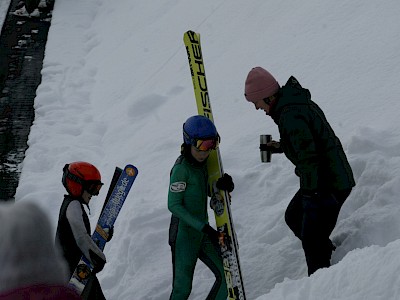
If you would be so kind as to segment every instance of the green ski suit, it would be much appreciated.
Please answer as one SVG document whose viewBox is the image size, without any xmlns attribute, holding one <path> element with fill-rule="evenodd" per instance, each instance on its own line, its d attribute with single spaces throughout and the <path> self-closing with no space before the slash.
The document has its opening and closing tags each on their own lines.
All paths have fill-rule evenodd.
<svg viewBox="0 0 400 300">
<path fill-rule="evenodd" d="M 168 198 L 168 207 L 172 214 L 171 223 L 169 233 L 169 243 L 171 247 L 173 267 L 173 288 L 170 299 L 177 300 L 187 299 L 191 293 L 193 276 L 197 259 L 199 259 L 208 266 L 217 278 L 209 294 L 206 299 L 226 300 L 227 296 L 227 290 L 222 260 L 216 249 L 207 235 L 202 232 L 203 227 L 208 223 L 207 205 L 208 195 L 208 175 L 206 163 L 198 163 L 191 155 L 187 147 L 184 155 L 179 157 L 171 171 Z"/>
</svg>

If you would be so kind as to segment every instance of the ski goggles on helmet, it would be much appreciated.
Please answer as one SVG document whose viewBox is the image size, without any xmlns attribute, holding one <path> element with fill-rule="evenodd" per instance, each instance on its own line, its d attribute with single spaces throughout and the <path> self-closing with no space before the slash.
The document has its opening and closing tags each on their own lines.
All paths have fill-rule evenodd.
<svg viewBox="0 0 400 300">
<path fill-rule="evenodd" d="M 85 190 L 90 194 L 94 196 L 100 195 L 99 194 L 100 190 L 103 184 L 103 183 L 97 180 L 87 180 L 89 181 L 85 181 L 84 186 L 84 190 Z"/>
<path fill-rule="evenodd" d="M 201 151 L 210 151 L 218 148 L 219 142 L 218 138 L 215 138 L 211 139 L 198 139 L 194 140 L 193 146 L 198 150 Z"/>
</svg>

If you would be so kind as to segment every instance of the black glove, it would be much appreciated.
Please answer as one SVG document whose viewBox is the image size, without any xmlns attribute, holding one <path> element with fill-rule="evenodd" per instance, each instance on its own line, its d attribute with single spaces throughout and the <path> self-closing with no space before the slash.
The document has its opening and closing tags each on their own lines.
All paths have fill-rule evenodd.
<svg viewBox="0 0 400 300">
<path fill-rule="evenodd" d="M 100 272 L 103 269 L 106 262 L 105 260 L 104 260 L 95 253 L 94 251 L 90 250 L 89 249 L 90 260 L 92 261 L 93 265 L 93 272 L 96 273 Z"/>
<path fill-rule="evenodd" d="M 225 173 L 224 172 L 223 176 L 218 179 L 216 183 L 216 187 L 220 190 L 224 190 L 230 192 L 232 192 L 234 189 L 234 184 L 232 178 L 229 174 Z"/>
<path fill-rule="evenodd" d="M 213 228 L 208 224 L 207 224 L 203 227 L 202 232 L 204 233 L 209 237 L 211 241 L 214 246 L 218 246 L 219 248 L 220 238 L 221 234 L 216 230 Z"/>
<path fill-rule="evenodd" d="M 260 147 L 259 147 L 261 151 L 267 151 L 273 154 L 279 153 L 283 153 L 283 149 L 279 146 L 280 147 L 276 147 L 271 145 L 264 144 L 260 144 Z"/>
</svg>

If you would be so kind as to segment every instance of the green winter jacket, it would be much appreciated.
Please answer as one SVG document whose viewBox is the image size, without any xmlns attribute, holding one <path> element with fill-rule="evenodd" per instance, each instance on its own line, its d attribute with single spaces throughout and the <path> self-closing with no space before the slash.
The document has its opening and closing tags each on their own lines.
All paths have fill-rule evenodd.
<svg viewBox="0 0 400 300">
<path fill-rule="evenodd" d="M 352 188 L 355 184 L 352 171 L 345 154 L 340 141 L 334 132 L 321 109 L 312 101 L 310 92 L 302 87 L 294 77 L 290 77 L 286 85 L 280 89 L 277 104 L 271 109 L 271 116 L 278 126 L 281 140 L 281 148 L 289 160 L 294 164 L 296 168 L 295 172 L 300 178 L 300 188 L 304 191 L 309 191 L 313 192 L 318 191 L 327 192 L 344 190 Z"/>
<path fill-rule="evenodd" d="M 205 163 L 201 164 L 189 161 L 185 156 L 181 155 L 177 160 L 171 171 L 170 180 L 170 186 L 168 196 L 168 208 L 175 217 L 179 218 L 180 222 L 180 225 L 188 226 L 200 232 L 208 221 L 207 205 L 208 189 L 207 182 L 208 178 L 207 167 Z"/>
</svg>

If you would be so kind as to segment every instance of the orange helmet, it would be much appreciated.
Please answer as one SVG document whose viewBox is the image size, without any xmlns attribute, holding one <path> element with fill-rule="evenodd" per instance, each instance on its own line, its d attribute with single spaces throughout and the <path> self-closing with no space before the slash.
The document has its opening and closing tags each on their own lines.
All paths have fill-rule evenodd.
<svg viewBox="0 0 400 300">
<path fill-rule="evenodd" d="M 99 170 L 93 165 L 89 163 L 85 162 L 73 162 L 65 165 L 63 169 L 63 173 L 62 182 L 67 191 L 71 196 L 76 197 L 81 197 L 84 190 L 85 190 L 92 195 L 98 195 L 101 187 L 103 184 L 101 181 L 101 176 Z"/>
</svg>

